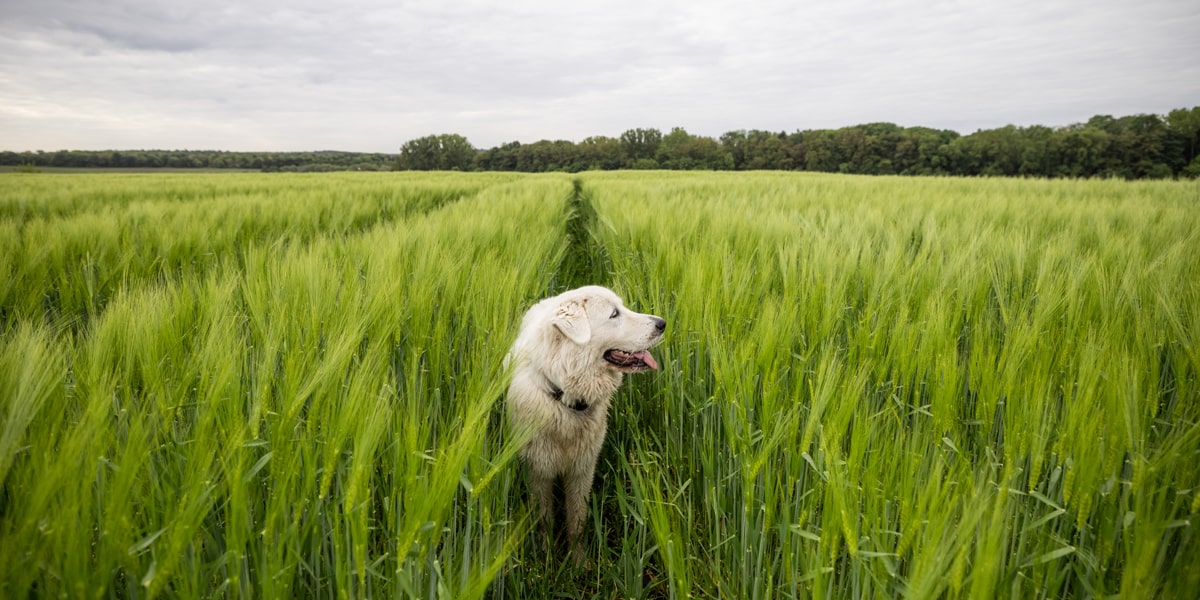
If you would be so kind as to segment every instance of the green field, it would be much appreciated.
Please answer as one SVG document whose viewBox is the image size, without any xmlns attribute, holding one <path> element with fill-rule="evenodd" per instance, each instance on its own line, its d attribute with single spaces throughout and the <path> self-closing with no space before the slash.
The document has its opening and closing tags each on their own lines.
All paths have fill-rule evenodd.
<svg viewBox="0 0 1200 600">
<path fill-rule="evenodd" d="M 806 598 L 1191 597 L 1200 582 L 1200 183 L 865 177 L 783 173 L 637 173 L 561 174 L 0 174 L 0 590 L 2 597 L 335 598 L 390 597 Z M 532 532 L 522 476 L 503 424 L 504 356 L 523 311 L 537 299 L 587 282 L 609 285 L 635 310 L 661 315 L 670 322 L 655 373 L 631 376 L 616 398 L 591 504 L 586 566 L 545 553 Z"/>
</svg>

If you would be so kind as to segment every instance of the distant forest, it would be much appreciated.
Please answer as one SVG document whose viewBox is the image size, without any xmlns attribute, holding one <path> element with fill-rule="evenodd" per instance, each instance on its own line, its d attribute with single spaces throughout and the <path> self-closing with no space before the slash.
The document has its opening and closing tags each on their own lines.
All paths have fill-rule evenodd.
<svg viewBox="0 0 1200 600">
<path fill-rule="evenodd" d="M 63 168 L 150 169 L 230 169 L 301 172 L 364 170 L 394 170 L 397 166 L 397 155 L 393 154 L 324 151 L 310 152 L 235 152 L 204 150 L 116 150 L 94 151 L 61 150 L 52 152 L 22 152 L 0 151 L 0 166 L 14 166 L 32 170 L 42 167 Z"/>
<path fill-rule="evenodd" d="M 665 133 L 657 129 L 630 129 L 618 137 L 594 136 L 580 142 L 544 140 L 527 144 L 512 142 L 488 149 L 477 149 L 459 134 L 430 135 L 405 142 L 397 155 L 338 152 L 105 151 L 0 152 L 0 165 L 25 167 L 118 168 L 228 168 L 273 171 L 394 170 L 436 170 L 536 172 L 633 169 L 704 170 L 795 170 L 878 175 L 927 175 L 1158 179 L 1200 177 L 1200 107 L 1174 110 L 1166 115 L 1096 116 L 1083 123 L 1060 128 L 1009 126 L 962 135 L 954 131 L 880 123 L 858 125 L 832 130 L 808 130 L 791 133 L 754 130 L 731 131 L 716 138 L 694 135 L 679 127 Z"/>
</svg>

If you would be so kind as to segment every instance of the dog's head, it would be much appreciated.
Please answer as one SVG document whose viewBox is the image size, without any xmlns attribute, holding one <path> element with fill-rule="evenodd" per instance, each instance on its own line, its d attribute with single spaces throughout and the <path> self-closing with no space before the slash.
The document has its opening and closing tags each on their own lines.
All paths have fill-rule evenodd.
<svg viewBox="0 0 1200 600">
<path fill-rule="evenodd" d="M 661 341 L 667 322 L 660 317 L 635 312 L 625 307 L 620 297 L 610 290 L 600 286 L 587 286 L 566 292 L 552 300 L 551 325 L 569 343 L 596 354 L 610 368 L 627 373 L 632 373 L 658 368 L 658 364 L 647 349 Z"/>
</svg>

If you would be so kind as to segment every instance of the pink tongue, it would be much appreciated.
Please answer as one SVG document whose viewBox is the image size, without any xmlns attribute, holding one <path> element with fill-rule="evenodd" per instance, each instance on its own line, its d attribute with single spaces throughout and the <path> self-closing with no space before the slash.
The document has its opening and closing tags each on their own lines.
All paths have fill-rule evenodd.
<svg viewBox="0 0 1200 600">
<path fill-rule="evenodd" d="M 651 354 L 647 351 L 640 351 L 632 355 L 643 362 L 653 370 L 658 370 L 659 366 Z"/>
</svg>

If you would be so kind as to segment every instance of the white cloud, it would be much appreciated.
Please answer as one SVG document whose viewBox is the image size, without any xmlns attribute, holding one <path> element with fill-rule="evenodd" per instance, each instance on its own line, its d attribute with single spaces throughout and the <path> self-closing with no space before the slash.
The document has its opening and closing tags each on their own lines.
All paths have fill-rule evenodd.
<svg viewBox="0 0 1200 600">
<path fill-rule="evenodd" d="M 1189 0 L 1128 1 L 896 2 L 680 2 L 628 1 L 410 2 L 346 0 L 340 3 L 264 0 L 244 2 L 159 2 L 43 0 L 6 6 L 0 16 L 0 146 L 5 149 L 182 148 L 394 151 L 407 139 L 431 133 L 460 132 L 479 146 L 617 134 L 630 127 L 681 127 L 713 137 L 731 129 L 794 130 L 884 121 L 971 131 L 1010 123 L 1062 125 L 1102 113 L 1124 115 L 1200 104 L 1200 35 L 1200 6 Z"/>
</svg>

